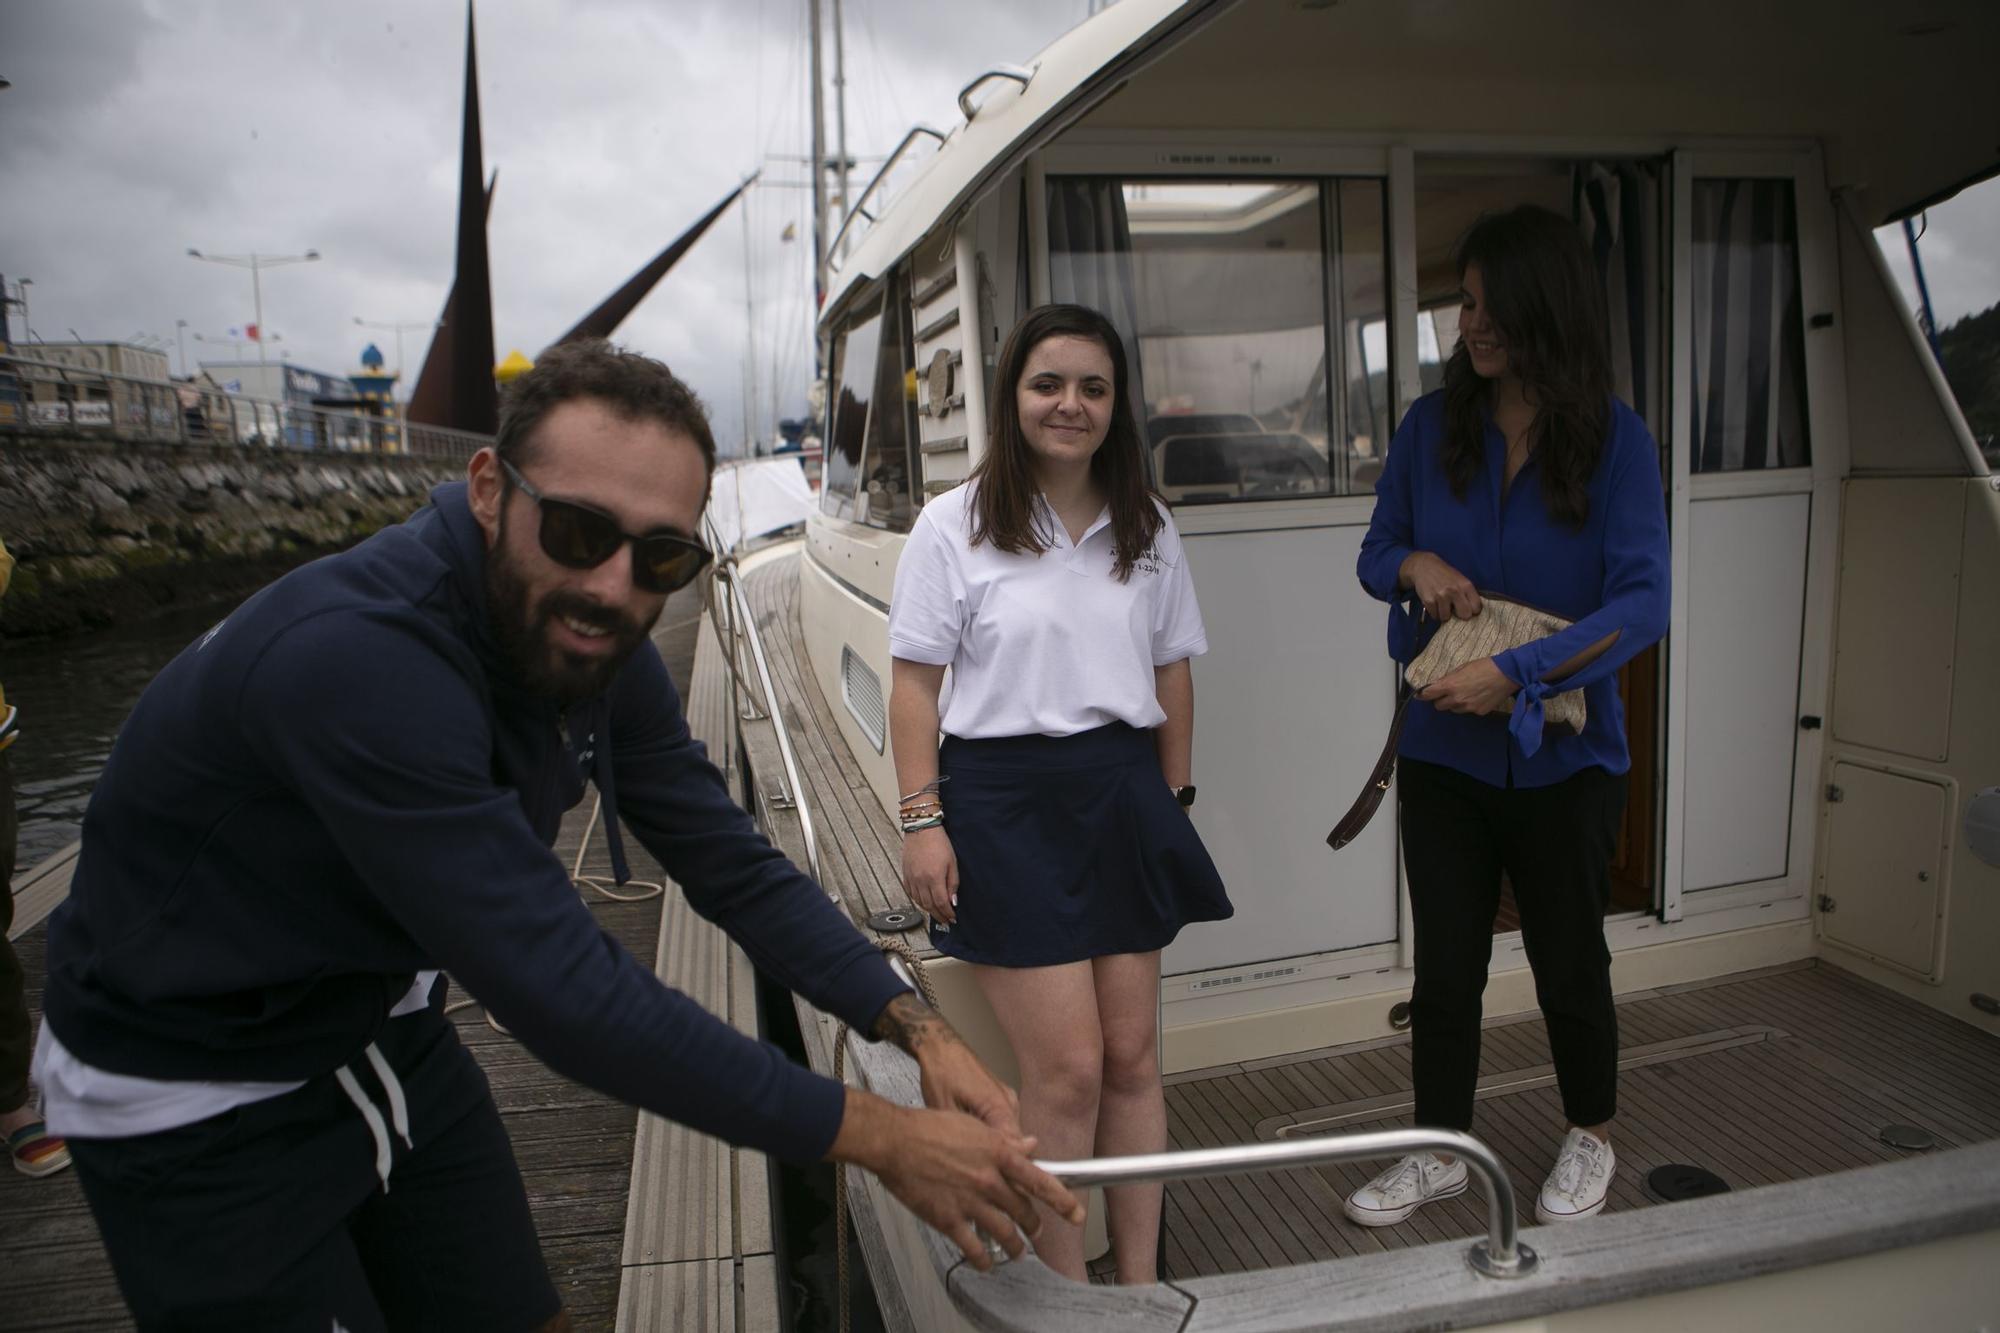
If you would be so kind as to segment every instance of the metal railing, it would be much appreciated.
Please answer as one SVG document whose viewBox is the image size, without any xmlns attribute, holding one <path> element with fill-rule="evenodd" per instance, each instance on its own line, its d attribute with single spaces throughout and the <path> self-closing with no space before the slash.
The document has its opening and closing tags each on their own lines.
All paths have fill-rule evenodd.
<svg viewBox="0 0 2000 1333">
<path fill-rule="evenodd" d="M 994 66 L 979 74 L 962 88 L 958 95 L 958 105 L 966 121 L 971 123 L 980 107 L 970 102 L 971 94 L 988 82 L 998 79 L 1013 80 L 1025 92 L 1036 72 L 1035 68 L 1004 64 Z"/>
<path fill-rule="evenodd" d="M 778 706 L 773 679 L 755 620 L 741 587 L 739 569 L 734 555 L 721 549 L 714 526 L 704 518 L 703 526 L 712 549 L 717 552 L 713 576 L 716 584 L 727 588 L 730 627 L 721 646 L 726 655 L 733 683 L 740 680 L 735 639 L 740 636 L 747 642 L 768 715 L 776 736 L 789 800 L 800 821 L 810 876 L 825 890 L 810 804 L 781 710 Z"/>
<path fill-rule="evenodd" d="M 1534 1272 L 1540 1262 L 1532 1249 L 1518 1241 L 1517 1203 L 1505 1167 L 1491 1149 L 1469 1134 L 1448 1130 L 1417 1128 L 1312 1138 L 1283 1142 L 1228 1146 L 1079 1161 L 1043 1161 L 1036 1164 L 1071 1187 L 1093 1187 L 1292 1168 L 1331 1162 L 1395 1157 L 1422 1151 L 1448 1153 L 1465 1161 L 1481 1181 L 1488 1199 L 1488 1237 L 1467 1250 L 1468 1263 L 1477 1272 L 1490 1278 L 1522 1278 Z"/>
<path fill-rule="evenodd" d="M 231 393 L 197 381 L 163 381 L 15 355 L 0 355 L 0 429 L 28 438 L 43 435 L 151 444 L 370 453 L 463 461 L 492 440 L 479 434 L 408 422 L 400 418 L 289 403 Z M 42 396 L 52 385 L 54 397 Z"/>
<path fill-rule="evenodd" d="M 865 206 L 903 156 L 919 137 L 928 136 L 942 145 L 948 140 L 946 134 L 928 125 L 918 123 L 908 131 L 857 198 L 827 247 L 827 264 L 832 271 L 839 271 L 842 262 L 839 255 L 840 246 L 857 217 L 867 217 L 872 223 L 874 215 L 866 212 Z"/>
</svg>

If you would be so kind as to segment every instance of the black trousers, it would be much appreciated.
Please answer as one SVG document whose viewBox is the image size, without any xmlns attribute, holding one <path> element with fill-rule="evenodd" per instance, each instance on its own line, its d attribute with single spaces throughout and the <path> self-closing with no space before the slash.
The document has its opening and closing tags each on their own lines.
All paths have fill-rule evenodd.
<svg viewBox="0 0 2000 1333">
<path fill-rule="evenodd" d="M 1402 836 L 1414 921 L 1415 979 L 1412 1007 L 1415 1118 L 1418 1125 L 1464 1130 L 1470 1129 L 1480 1047 L 1482 1004 L 1503 870 L 1511 883 L 1540 1007 L 1545 1020 L 1566 1116 L 1573 1125 L 1597 1125 L 1615 1115 L 1618 1039 L 1603 924 L 1611 890 L 1609 869 L 1625 804 L 1626 778 L 1593 766 L 1552 787 L 1498 788 L 1445 766 L 1405 759 L 1398 763 Z"/>
<path fill-rule="evenodd" d="M 393 1136 L 388 1087 L 365 1059 L 348 1066 L 390 1136 L 392 1167 L 386 1189 L 377 1175 L 378 1142 L 360 1110 L 329 1074 L 289 1093 L 240 1106 L 189 1126 L 123 1139 L 69 1138 L 76 1171 L 123 1293 L 141 1333 L 511 1333 L 539 1328 L 561 1308 L 540 1248 L 519 1170 L 485 1076 L 434 1000 L 432 1009 L 388 1021 L 376 1043 L 406 1099 L 411 1145 Z"/>
<path fill-rule="evenodd" d="M 0 748 L 0 1114 L 20 1109 L 29 1099 L 29 1068 L 32 1051 L 32 1036 L 25 996 L 23 971 L 17 955 L 7 937 L 13 921 L 12 881 L 16 856 L 17 817 L 8 751 Z"/>
</svg>

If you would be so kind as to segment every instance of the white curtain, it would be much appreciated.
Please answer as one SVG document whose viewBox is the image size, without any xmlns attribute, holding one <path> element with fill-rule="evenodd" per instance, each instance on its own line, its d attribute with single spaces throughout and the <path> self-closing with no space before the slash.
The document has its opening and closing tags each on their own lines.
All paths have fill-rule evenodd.
<svg viewBox="0 0 2000 1333">
<path fill-rule="evenodd" d="M 1810 462 L 1804 379 L 1803 328 L 1792 183 L 1785 180 L 1716 179 L 1694 181 L 1692 202 L 1692 468 L 1696 473 L 1803 466 Z"/>
<path fill-rule="evenodd" d="M 1096 177 L 1050 177 L 1047 182 L 1048 238 L 1051 301 L 1089 306 L 1107 317 L 1124 342 L 1129 374 L 1129 395 L 1135 420 L 1143 424 L 1147 416 L 1141 378 L 1139 327 L 1131 232 L 1121 183 L 1115 179 Z"/>
<path fill-rule="evenodd" d="M 1645 421 L 1657 441 L 1665 439 L 1663 378 L 1660 359 L 1661 199 L 1661 165 L 1655 161 L 1590 162 L 1576 168 L 1573 178 L 1573 215 L 1592 257 L 1606 297 L 1615 391 Z"/>
</svg>

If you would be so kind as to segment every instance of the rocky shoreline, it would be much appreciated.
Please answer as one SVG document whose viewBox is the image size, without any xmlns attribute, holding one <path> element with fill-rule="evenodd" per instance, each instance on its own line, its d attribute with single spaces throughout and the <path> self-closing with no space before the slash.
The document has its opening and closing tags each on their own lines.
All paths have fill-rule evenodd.
<svg viewBox="0 0 2000 1333">
<path fill-rule="evenodd" d="M 0 441 L 0 538 L 18 561 L 11 588 L 0 604 L 0 640 L 65 635 L 136 619 L 159 609 L 209 602 L 249 592 L 283 571 L 350 545 L 417 510 L 433 484 L 463 476 L 463 463 L 439 459 L 232 447 L 156 447 L 98 442 L 55 443 Z"/>
</svg>

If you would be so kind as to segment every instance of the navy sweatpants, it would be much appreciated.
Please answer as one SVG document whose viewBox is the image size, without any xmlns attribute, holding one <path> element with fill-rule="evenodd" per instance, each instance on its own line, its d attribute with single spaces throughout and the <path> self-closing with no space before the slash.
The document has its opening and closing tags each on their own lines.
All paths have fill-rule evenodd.
<svg viewBox="0 0 2000 1333">
<path fill-rule="evenodd" d="M 389 1021 L 377 1042 L 406 1100 L 411 1147 L 394 1132 L 390 1090 L 366 1058 L 347 1068 L 388 1132 L 381 1136 L 333 1075 L 319 1077 L 287 1095 L 247 1104 L 186 1127 L 126 1139 L 69 1139 L 74 1162 L 124 1295 L 142 1332 L 263 1333 L 387 1333 L 391 1330 L 532 1330 L 552 1319 L 561 1306 L 541 1255 L 517 1165 L 483 1073 L 433 998 L 432 1008 Z M 386 1188 L 378 1173 L 378 1152 L 386 1136 L 391 1159 Z"/>
</svg>

